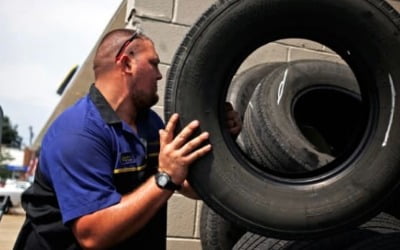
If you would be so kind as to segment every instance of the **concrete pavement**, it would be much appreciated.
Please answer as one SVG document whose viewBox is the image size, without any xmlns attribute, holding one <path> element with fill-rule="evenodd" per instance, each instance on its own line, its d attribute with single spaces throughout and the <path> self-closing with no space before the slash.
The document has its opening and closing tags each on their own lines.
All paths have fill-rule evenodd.
<svg viewBox="0 0 400 250">
<path fill-rule="evenodd" d="M 0 221 L 0 250 L 10 250 L 12 249 L 15 242 L 16 238 L 23 223 L 25 218 L 25 214 L 22 208 L 12 208 L 9 214 L 3 214 L 3 215 Z"/>
</svg>

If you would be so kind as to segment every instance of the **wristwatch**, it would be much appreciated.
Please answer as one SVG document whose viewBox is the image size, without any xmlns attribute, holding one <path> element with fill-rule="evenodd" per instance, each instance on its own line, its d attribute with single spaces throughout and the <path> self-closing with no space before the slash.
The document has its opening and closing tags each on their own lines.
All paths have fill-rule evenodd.
<svg viewBox="0 0 400 250">
<path fill-rule="evenodd" d="M 158 187 L 162 189 L 172 190 L 173 191 L 181 189 L 181 185 L 175 184 L 167 173 L 163 172 L 159 172 L 155 174 L 155 180 Z"/>
</svg>

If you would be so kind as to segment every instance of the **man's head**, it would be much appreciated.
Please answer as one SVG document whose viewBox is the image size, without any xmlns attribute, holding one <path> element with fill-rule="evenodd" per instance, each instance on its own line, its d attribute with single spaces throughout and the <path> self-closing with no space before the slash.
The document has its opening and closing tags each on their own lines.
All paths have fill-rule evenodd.
<svg viewBox="0 0 400 250">
<path fill-rule="evenodd" d="M 161 74 L 158 68 L 159 58 L 155 50 L 153 43 L 149 38 L 138 32 L 127 29 L 117 29 L 106 34 L 100 43 L 95 56 L 93 67 L 95 74 L 96 81 L 106 75 L 116 76 L 111 79 L 117 79 L 125 89 L 121 91 L 127 93 L 133 104 L 137 109 L 143 109 L 148 108 L 153 105 L 158 101 L 157 88 L 157 81 L 162 78 Z"/>
</svg>

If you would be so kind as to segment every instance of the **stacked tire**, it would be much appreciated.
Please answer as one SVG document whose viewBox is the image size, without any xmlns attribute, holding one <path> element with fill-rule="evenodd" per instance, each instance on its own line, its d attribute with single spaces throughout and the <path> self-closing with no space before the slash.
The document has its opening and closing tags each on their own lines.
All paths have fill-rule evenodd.
<svg viewBox="0 0 400 250">
<path fill-rule="evenodd" d="M 302 60 L 282 64 L 268 74 L 258 83 L 246 108 L 241 136 L 244 150 L 259 166 L 264 167 L 278 174 L 305 174 L 310 171 L 314 171 L 328 164 L 337 156 L 356 133 L 361 113 L 361 100 L 356 79 L 347 65 L 321 60 Z"/>
<path fill-rule="evenodd" d="M 398 249 L 400 241 L 400 221 L 393 217 L 384 213 L 382 213 L 358 227 L 342 231 L 342 232 L 325 237 L 312 240 L 304 240 L 290 241 L 271 238 L 249 232 L 243 235 L 239 241 L 230 249 L 239 250 L 279 250 L 322 249 L 326 250 L 349 249 L 386 249 Z"/>
<path fill-rule="evenodd" d="M 273 171 L 288 173 L 298 173 L 300 164 L 289 165 L 289 160 L 281 160 L 295 158 L 299 162 L 306 162 L 316 158 L 304 153 L 304 148 L 308 148 L 318 155 L 323 155 L 327 159 L 332 161 L 344 148 L 358 128 L 361 99 L 356 79 L 347 65 L 327 61 L 315 60 L 300 60 L 289 63 L 269 63 L 257 65 L 239 74 L 231 83 L 231 89 L 227 98 L 233 105 L 243 118 L 243 129 L 237 140 L 238 144 L 243 151 L 258 164 Z M 343 249 L 363 239 L 387 233 L 396 233 L 400 227 L 400 221 L 387 214 L 381 214 L 358 228 L 347 230 L 339 234 L 315 240 L 303 241 L 288 241 L 270 238 L 250 232 L 246 233 L 244 228 L 224 219 L 204 204 L 201 215 L 200 234 L 203 249 L 215 250 L 223 249 Z M 263 156 L 275 155 L 267 150 L 271 150 L 271 139 L 278 142 L 288 134 L 298 140 L 290 145 L 285 145 L 285 141 L 276 144 L 275 152 L 286 153 L 285 149 L 291 149 L 291 154 L 287 153 L 285 158 L 281 155 L 276 157 L 278 165 L 274 166 L 271 161 L 263 161 Z M 328 162 L 319 162 L 319 164 L 309 165 L 311 169 L 301 169 L 302 171 L 315 170 Z M 271 125 L 278 122 L 287 126 Z M 261 115 L 256 116 L 257 110 Z M 325 115 L 329 116 L 321 119 Z M 339 104 L 335 101 L 340 100 Z"/>
</svg>

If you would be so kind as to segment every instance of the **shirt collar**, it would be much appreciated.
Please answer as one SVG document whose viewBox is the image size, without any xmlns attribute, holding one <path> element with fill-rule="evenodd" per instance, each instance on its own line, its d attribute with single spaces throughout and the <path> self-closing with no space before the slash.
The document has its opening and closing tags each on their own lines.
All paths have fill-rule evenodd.
<svg viewBox="0 0 400 250">
<path fill-rule="evenodd" d="M 101 116 L 106 123 L 110 124 L 114 124 L 121 123 L 121 120 L 116 113 L 111 107 L 107 101 L 101 93 L 95 86 L 96 85 L 92 84 L 89 91 L 89 96 L 91 100 L 99 111 Z"/>
</svg>

